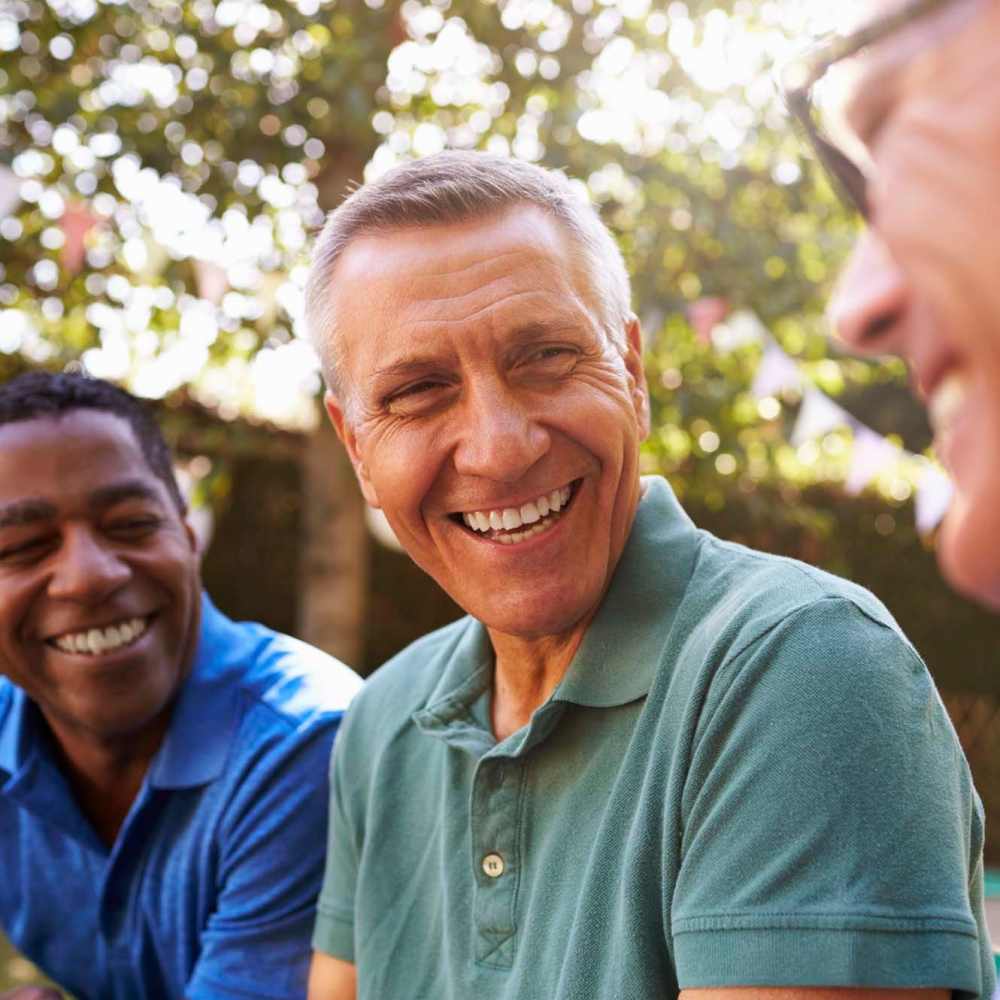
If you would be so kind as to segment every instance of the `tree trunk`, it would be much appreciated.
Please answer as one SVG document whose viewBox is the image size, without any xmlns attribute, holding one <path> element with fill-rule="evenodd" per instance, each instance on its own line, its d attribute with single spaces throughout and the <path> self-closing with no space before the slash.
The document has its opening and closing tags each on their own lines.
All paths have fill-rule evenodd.
<svg viewBox="0 0 1000 1000">
<path fill-rule="evenodd" d="M 364 672 L 364 619 L 367 603 L 369 572 L 369 537 L 365 522 L 363 500 L 347 455 L 328 422 L 324 421 L 306 445 L 303 471 L 303 526 L 302 569 L 299 634 L 304 640 L 334 655 L 360 672 Z"/>
</svg>

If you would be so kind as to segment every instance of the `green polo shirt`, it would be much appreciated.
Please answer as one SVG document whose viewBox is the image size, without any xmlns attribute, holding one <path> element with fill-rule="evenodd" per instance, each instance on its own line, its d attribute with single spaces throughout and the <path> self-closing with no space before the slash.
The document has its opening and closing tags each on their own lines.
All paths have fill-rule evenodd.
<svg viewBox="0 0 1000 1000">
<path fill-rule="evenodd" d="M 576 1000 L 580 998 L 662 1000 L 687 987 L 742 985 L 947 987 L 986 999 L 993 989 L 993 972 L 982 907 L 982 813 L 960 746 L 926 669 L 885 609 L 866 591 L 807 566 L 720 541 L 692 526 L 663 480 L 650 480 L 611 587 L 562 683 L 526 726 L 498 744 L 488 726 L 493 658 L 484 626 L 468 617 L 419 641 L 381 668 L 355 700 L 334 751 L 327 873 L 313 943 L 317 949 L 357 964 L 359 1000 Z"/>
</svg>

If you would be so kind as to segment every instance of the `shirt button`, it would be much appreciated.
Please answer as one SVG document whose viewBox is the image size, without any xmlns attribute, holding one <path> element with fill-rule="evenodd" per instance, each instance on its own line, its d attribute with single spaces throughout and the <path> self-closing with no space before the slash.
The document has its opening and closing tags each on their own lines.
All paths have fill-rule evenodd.
<svg viewBox="0 0 1000 1000">
<path fill-rule="evenodd" d="M 482 867 L 485 874 L 489 877 L 494 879 L 499 877 L 505 872 L 505 864 L 503 859 L 498 853 L 490 853 L 485 856 L 482 861 Z"/>
</svg>

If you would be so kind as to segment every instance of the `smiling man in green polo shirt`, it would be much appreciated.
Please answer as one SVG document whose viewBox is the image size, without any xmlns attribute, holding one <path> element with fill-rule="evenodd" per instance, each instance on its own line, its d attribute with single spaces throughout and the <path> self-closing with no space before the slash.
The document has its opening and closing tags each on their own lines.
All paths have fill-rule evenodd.
<svg viewBox="0 0 1000 1000">
<path fill-rule="evenodd" d="M 662 479 L 639 479 L 638 453 L 650 423 L 638 324 L 630 310 L 628 278 L 613 239 L 564 178 L 536 167 L 484 154 L 448 153 L 407 165 L 356 192 L 334 213 L 316 246 L 307 310 L 330 387 L 326 403 L 370 504 L 381 507 L 406 550 L 469 614 L 414 645 L 381 669 L 354 703 L 333 761 L 329 856 L 314 942 L 311 1000 L 580 1000 L 660 1000 L 678 995 L 805 996 L 945 997 L 948 991 L 989 998 L 994 980 L 982 915 L 982 814 L 961 751 L 925 668 L 883 607 L 864 590 L 803 565 L 724 543 L 693 527 Z"/>
</svg>

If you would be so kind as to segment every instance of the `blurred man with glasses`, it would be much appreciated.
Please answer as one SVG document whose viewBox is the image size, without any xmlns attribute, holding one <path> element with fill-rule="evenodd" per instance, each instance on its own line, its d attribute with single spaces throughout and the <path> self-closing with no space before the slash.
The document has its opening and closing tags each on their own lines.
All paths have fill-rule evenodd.
<svg viewBox="0 0 1000 1000">
<path fill-rule="evenodd" d="M 942 532 L 939 553 L 944 573 L 957 588 L 992 607 L 1000 609 L 1000 4 L 994 0 L 917 0 L 908 4 L 878 0 L 876 17 L 856 34 L 840 39 L 790 71 L 786 98 L 839 190 L 867 221 L 835 294 L 830 313 L 840 337 L 855 349 L 870 354 L 898 353 L 910 364 L 915 390 L 927 404 L 938 453 L 954 479 L 957 491 Z M 812 91 L 832 69 L 851 68 L 854 76 L 838 115 L 846 128 L 835 143 L 814 108 Z"/>
</svg>

